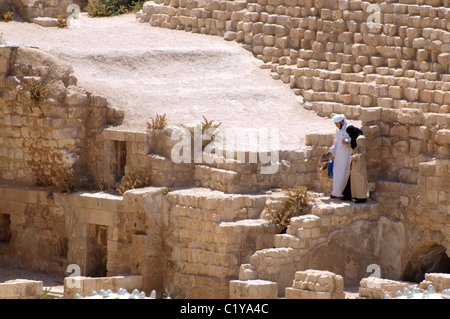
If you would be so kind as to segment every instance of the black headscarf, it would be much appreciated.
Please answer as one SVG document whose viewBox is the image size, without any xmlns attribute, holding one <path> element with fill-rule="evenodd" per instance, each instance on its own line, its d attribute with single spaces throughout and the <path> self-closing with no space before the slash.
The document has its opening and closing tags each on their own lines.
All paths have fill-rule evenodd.
<svg viewBox="0 0 450 319">
<path fill-rule="evenodd" d="M 356 141 L 357 137 L 363 134 L 362 130 L 352 125 L 349 125 L 346 130 L 351 139 L 351 146 L 353 150 L 357 145 Z"/>
</svg>

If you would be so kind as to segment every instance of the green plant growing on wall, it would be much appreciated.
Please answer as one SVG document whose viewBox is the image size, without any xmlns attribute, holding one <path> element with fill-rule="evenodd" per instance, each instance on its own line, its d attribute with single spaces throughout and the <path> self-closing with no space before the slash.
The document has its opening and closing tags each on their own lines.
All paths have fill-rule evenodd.
<svg viewBox="0 0 450 319">
<path fill-rule="evenodd" d="M 289 225 L 292 217 L 303 215 L 308 202 L 308 194 L 307 187 L 297 185 L 292 188 L 286 189 L 285 188 L 284 192 L 287 197 L 284 201 L 280 209 L 276 210 L 272 209 L 271 205 L 268 205 L 268 219 L 282 231 L 280 232 L 284 232 Z"/>
<path fill-rule="evenodd" d="M 167 125 L 167 121 L 166 114 L 162 115 L 156 114 L 156 118 L 152 118 L 151 123 L 149 122 L 147 122 L 147 129 L 150 130 L 154 131 L 155 130 L 160 130 L 164 129 Z"/>
<path fill-rule="evenodd" d="M 96 1 L 92 3 L 85 7 L 85 9 L 91 17 L 101 17 L 110 16 L 111 14 L 107 4 L 105 2 L 101 1 Z"/>
<path fill-rule="evenodd" d="M 221 125 L 223 123 L 219 122 L 218 124 L 213 124 L 214 120 L 208 121 L 204 115 L 203 118 L 204 122 L 201 123 L 202 127 L 202 134 L 209 133 L 211 133 Z"/>
<path fill-rule="evenodd" d="M 137 174 L 133 173 L 129 173 L 131 174 L 125 176 L 126 181 L 123 185 L 116 188 L 116 191 L 121 195 L 123 195 L 126 191 L 138 188 L 146 187 L 146 186 L 150 185 L 151 181 L 151 177 L 149 173 L 145 178 L 143 178 Z"/>
<path fill-rule="evenodd" d="M 213 124 L 214 122 L 214 120 L 208 121 L 204 115 L 203 118 L 204 122 L 201 123 L 202 129 L 202 135 L 203 135 L 207 134 L 210 138 L 212 142 L 215 138 L 215 134 L 214 134 L 219 127 L 222 123 L 220 122 L 217 124 Z"/>
<path fill-rule="evenodd" d="M 105 17 L 118 15 L 123 14 L 129 12 L 129 7 L 125 5 L 119 5 L 117 0 L 97 0 L 97 1 L 90 3 L 85 9 L 91 17 Z"/>
<path fill-rule="evenodd" d="M 58 17 L 57 23 L 59 28 L 66 28 L 68 26 L 67 19 L 65 16 L 66 15 L 60 14 Z"/>
<path fill-rule="evenodd" d="M 141 10 L 143 6 L 144 3 L 148 1 L 149 0 L 136 0 L 131 2 L 128 8 L 129 12 L 131 12 L 135 13 Z"/>
<path fill-rule="evenodd" d="M 76 192 L 78 189 L 80 185 L 80 183 L 79 179 L 75 176 L 73 176 L 73 175 L 63 179 L 60 185 L 58 185 L 57 190 L 64 193 Z"/>
<path fill-rule="evenodd" d="M 30 92 L 31 96 L 31 100 L 32 100 L 34 105 L 40 107 L 40 103 L 45 100 L 48 95 L 49 91 L 48 87 L 40 81 L 35 79 L 32 79 L 22 84 L 25 90 Z"/>
<path fill-rule="evenodd" d="M 13 20 L 14 18 L 14 12 L 12 11 L 8 11 L 3 14 L 3 21 L 8 22 Z"/>
<path fill-rule="evenodd" d="M 43 292 L 40 298 L 41 299 L 56 299 L 56 297 L 55 296 L 50 294 L 51 292 L 52 287 L 47 287 L 49 288 L 45 288 L 44 287 Z"/>
</svg>

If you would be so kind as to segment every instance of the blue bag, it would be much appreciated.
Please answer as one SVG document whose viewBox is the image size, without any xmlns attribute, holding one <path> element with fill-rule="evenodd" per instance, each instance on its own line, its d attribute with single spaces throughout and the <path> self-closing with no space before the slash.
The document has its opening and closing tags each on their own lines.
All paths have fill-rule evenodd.
<svg viewBox="0 0 450 319">
<path fill-rule="evenodd" d="M 328 165 L 328 176 L 329 178 L 333 178 L 333 170 L 334 160 L 333 160 L 329 162 Z"/>
</svg>

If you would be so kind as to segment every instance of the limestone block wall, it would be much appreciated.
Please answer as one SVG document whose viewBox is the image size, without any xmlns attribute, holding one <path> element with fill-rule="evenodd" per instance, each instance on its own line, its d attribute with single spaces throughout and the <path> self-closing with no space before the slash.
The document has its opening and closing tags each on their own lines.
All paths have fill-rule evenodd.
<svg viewBox="0 0 450 319">
<path fill-rule="evenodd" d="M 363 123 L 362 130 L 368 138 L 367 152 L 369 176 L 373 179 L 379 179 L 396 181 L 408 184 L 416 184 L 419 177 L 419 163 L 427 162 L 434 158 L 445 159 L 450 156 L 449 132 L 450 120 L 449 114 L 426 113 L 421 110 L 408 108 L 396 109 L 382 108 L 362 109 L 360 118 Z"/>
<path fill-rule="evenodd" d="M 172 148 L 177 141 L 173 141 L 170 139 L 172 131 L 170 127 L 164 130 L 143 132 L 137 132 L 129 130 L 124 130 L 119 127 L 111 127 L 105 129 L 102 133 L 102 137 L 104 141 L 101 151 L 102 157 L 104 164 L 98 174 L 102 187 L 116 187 L 127 182 L 129 177 L 136 175 L 142 182 L 146 181 L 148 185 L 164 186 L 169 187 L 177 187 L 193 185 L 194 163 L 175 163 L 171 158 L 171 152 Z"/>
<path fill-rule="evenodd" d="M 450 40 L 448 26 L 449 10 L 447 0 L 402 3 L 398 2 L 348 0 L 332 1 L 289 0 L 209 1 L 184 0 L 180 1 L 158 0 L 146 3 L 136 18 L 156 26 L 222 36 L 228 40 L 236 40 L 264 61 L 276 76 L 294 89 L 297 94 L 301 94 L 309 106 L 320 114 L 343 113 L 349 118 L 358 118 L 361 107 L 412 108 L 435 113 L 448 113 L 448 55 Z"/>
<path fill-rule="evenodd" d="M 152 144 L 150 135 L 143 132 L 136 132 L 124 130 L 119 127 L 108 127 L 102 133 L 102 137 L 104 141 L 101 151 L 102 157 L 104 164 L 98 173 L 102 187 L 116 187 L 124 181 L 124 177 L 134 174 L 139 175 L 143 182 L 147 175 L 151 173 L 151 170 L 147 164 L 147 155 L 151 152 Z"/>
<path fill-rule="evenodd" d="M 373 277 L 361 279 L 358 296 L 363 298 L 378 299 L 384 299 L 385 294 L 389 294 L 391 298 L 396 298 L 396 291 L 403 291 L 404 287 L 410 290 L 415 287 L 420 292 L 428 288 L 431 283 L 435 288 L 436 292 L 441 292 L 450 285 L 450 278 L 449 274 L 441 273 L 426 273 L 423 281 L 418 284 L 413 284 L 409 282 L 396 281 Z"/>
<path fill-rule="evenodd" d="M 178 163 L 172 157 L 172 151 L 179 140 L 170 138 L 176 126 L 170 126 L 163 130 L 142 132 L 126 131 L 119 127 L 111 127 L 103 130 L 102 137 L 104 141 L 101 150 L 103 163 L 98 174 L 101 184 L 105 187 L 112 187 L 127 181 L 127 177 L 136 174 L 140 176 L 140 180 L 148 179 L 148 183 L 156 186 L 177 187 L 183 187 L 192 186 L 209 188 L 227 193 L 252 193 L 266 190 L 272 188 L 285 188 L 303 185 L 315 190 L 326 191 L 330 189 L 331 180 L 320 178 L 319 168 L 321 155 L 326 152 L 333 142 L 334 136 L 330 134 L 311 133 L 306 135 L 306 146 L 299 150 L 279 150 L 276 163 L 273 163 L 273 173 L 267 174 L 261 174 L 262 170 L 272 164 L 258 162 L 253 163 L 248 159 L 253 155 L 251 151 L 234 152 L 232 157 L 228 156 L 223 150 L 217 150 L 213 153 L 202 152 L 202 159 L 198 162 L 192 155 L 189 161 Z M 192 153 L 194 148 L 192 141 Z"/>
<path fill-rule="evenodd" d="M 17 187 L 2 185 L 0 189 L 0 215 L 3 221 L 0 233 L 2 234 L 0 244 L 1 256 L 0 263 L 4 266 L 26 268 L 60 274 L 65 272 L 68 260 L 68 237 L 65 230 L 66 222 L 63 211 L 58 210 L 49 191 L 45 189 Z"/>
<path fill-rule="evenodd" d="M 199 188 L 178 189 L 167 192 L 167 188 L 151 187 L 131 190 L 121 196 L 100 192 L 87 192 L 63 193 L 51 192 L 46 189 L 24 188 L 3 185 L 0 189 L 0 264 L 75 276 L 99 277 L 127 275 L 139 275 L 143 278 L 142 287 L 146 292 L 170 290 L 172 296 L 191 298 L 229 298 L 229 280 L 237 279 L 241 263 L 248 262 L 254 251 L 273 246 L 276 229 L 269 221 L 261 218 L 267 199 L 279 196 L 275 194 L 259 195 L 242 195 L 230 194 Z"/>
<path fill-rule="evenodd" d="M 354 204 L 340 203 L 329 204 L 323 203 L 314 203 L 310 214 L 292 218 L 285 234 L 277 234 L 275 238 L 274 247 L 257 251 L 250 257 L 249 263 L 241 265 L 239 280 L 252 280 L 259 279 L 271 281 L 278 283 L 279 296 L 284 296 L 286 287 L 291 287 L 296 271 L 310 269 L 328 270 L 343 276 L 348 284 L 357 283 L 365 274 L 366 268 L 373 261 L 381 264 L 381 257 L 386 257 L 381 266 L 386 272 L 386 276 L 395 274 L 387 272 L 390 268 L 396 270 L 395 257 L 399 253 L 397 245 L 393 249 L 390 244 L 382 239 L 391 231 L 390 227 L 402 227 L 381 216 L 381 207 L 379 203 L 375 202 L 360 206 Z M 367 239 L 362 242 L 357 239 L 362 233 Z M 380 228 L 379 223 L 386 225 Z M 359 245 L 354 244 L 359 241 Z"/>
<path fill-rule="evenodd" d="M 77 86 L 72 68 L 61 60 L 34 48 L 5 46 L 0 49 L 0 89 L 1 93 L 0 106 L 0 163 L 1 171 L 0 182 L 19 185 L 55 186 L 58 190 L 72 190 L 81 186 L 86 187 L 90 184 L 96 184 L 95 178 L 98 166 L 103 164 L 97 153 L 103 140 L 99 134 L 105 125 L 117 123 L 124 114 L 108 107 L 106 99 L 92 94 Z M 40 83 L 38 88 L 30 85 Z"/>
<path fill-rule="evenodd" d="M 227 194 L 202 188 L 195 189 L 175 190 L 168 193 L 166 197 L 167 201 L 164 210 L 168 212 L 164 219 L 165 238 L 164 247 L 167 256 L 164 273 L 164 277 L 167 282 L 167 288 L 173 295 L 182 298 L 229 298 L 229 281 L 238 277 L 240 265 L 248 261 L 251 255 L 256 250 L 273 246 L 274 235 L 276 231 L 275 227 L 268 221 L 259 217 L 265 206 L 268 196 L 258 195 L 241 195 Z"/>
<path fill-rule="evenodd" d="M 446 61 L 450 40 L 448 26 L 449 10 L 446 1 L 438 1 L 402 3 L 380 1 L 376 2 L 355 0 L 327 1 L 294 0 L 216 1 L 201 2 L 194 0 L 178 1 L 158 0 L 147 2 L 137 16 L 140 21 L 156 26 L 221 36 L 228 40 L 236 40 L 265 62 L 264 67 L 271 69 L 273 77 L 283 81 L 304 98 L 306 108 L 316 111 L 320 115 L 329 116 L 335 113 L 343 113 L 349 118 L 361 120 L 363 130 L 368 138 L 367 152 L 369 180 L 374 182 L 380 179 L 411 184 L 417 183 L 419 176 L 419 164 L 436 158 L 449 158 L 448 132 L 449 128 L 448 91 L 448 65 Z M 280 185 L 291 185 L 295 180 L 323 191 L 327 185 L 314 175 L 302 178 L 292 170 L 293 164 L 288 160 L 281 165 L 287 174 L 286 178 L 271 176 L 271 180 L 262 184 Z M 237 177 L 231 174 L 229 178 L 238 185 Z M 201 183 L 201 179 L 196 179 L 197 184 L 211 187 Z M 290 167 L 282 166 L 290 162 Z"/>
<path fill-rule="evenodd" d="M 374 201 L 360 206 L 343 203 L 317 203 L 312 207 L 311 214 L 293 218 L 285 234 L 275 235 L 275 248 L 259 250 L 252 255 L 249 263 L 241 266 L 239 280 L 246 281 L 261 279 L 278 283 L 279 295 L 283 295 L 285 287 L 289 287 L 296 270 L 311 268 L 328 270 L 344 276 L 347 284 L 356 284 L 362 278 L 367 276 L 367 267 L 371 264 L 379 265 L 382 278 L 397 280 L 419 281 L 426 271 L 433 272 L 445 271 L 445 262 L 439 266 L 440 254 L 449 254 L 449 225 L 447 184 L 448 180 L 447 168 L 448 160 L 436 161 L 420 164 L 420 175 L 418 184 L 409 184 L 380 180 L 376 182 L 376 189 L 372 196 Z M 436 255 L 435 259 L 429 260 L 422 257 Z"/>
</svg>

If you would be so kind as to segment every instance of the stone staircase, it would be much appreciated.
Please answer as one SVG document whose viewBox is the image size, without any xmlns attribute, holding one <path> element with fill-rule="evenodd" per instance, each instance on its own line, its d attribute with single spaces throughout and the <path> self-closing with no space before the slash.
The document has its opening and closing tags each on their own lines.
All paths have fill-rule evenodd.
<svg viewBox="0 0 450 319">
<path fill-rule="evenodd" d="M 238 280 L 230 283 L 230 290 L 237 291 L 241 285 L 252 285 L 267 284 L 267 281 L 276 283 L 278 287 L 278 296 L 282 297 L 285 293 L 285 288 L 291 286 L 294 278 L 295 272 L 299 270 L 323 268 L 323 263 L 318 262 L 318 257 L 313 255 L 318 248 L 327 246 L 334 232 L 345 231 L 353 224 L 359 221 L 376 221 L 381 215 L 381 205 L 373 200 L 363 204 L 355 204 L 347 202 L 331 202 L 323 197 L 317 199 L 312 206 L 311 213 L 301 216 L 292 218 L 285 234 L 275 234 L 274 239 L 274 247 L 256 251 L 250 258 L 250 262 L 241 266 Z M 334 272 L 345 273 L 345 269 L 335 268 Z"/>
<path fill-rule="evenodd" d="M 169 267 L 165 270 L 165 276 L 174 279 L 168 286 L 169 290 L 176 295 L 185 298 L 210 298 L 214 295 L 218 298 L 229 298 L 229 279 L 238 277 L 240 265 L 248 261 L 252 253 L 256 250 L 273 246 L 273 241 L 276 228 L 268 220 L 261 217 L 261 213 L 272 194 L 226 194 L 220 191 L 198 187 L 171 190 L 165 197 L 167 201 L 164 210 L 168 212 L 164 234 L 172 234 L 170 240 L 165 241 L 165 249 L 170 253 L 167 257 Z"/>
<path fill-rule="evenodd" d="M 260 175 L 260 163 L 248 163 L 251 152 L 235 153 L 232 159 L 219 158 L 216 153 L 202 153 L 204 162 L 176 164 L 166 155 L 170 153 L 167 148 L 159 149 L 164 155 L 151 153 L 145 156 L 151 160 L 152 184 L 156 186 L 167 186 L 171 189 L 167 194 L 168 205 L 170 229 L 179 229 L 173 233 L 179 234 L 170 242 L 173 246 L 171 259 L 177 266 L 172 270 L 167 270 L 174 279 L 171 290 L 189 294 L 184 297 L 208 296 L 213 292 L 204 287 L 213 287 L 215 280 L 219 285 L 220 296 L 229 298 L 229 291 L 237 291 L 236 283 L 250 287 L 254 285 L 266 285 L 268 281 L 278 284 L 278 296 L 284 296 L 284 288 L 290 286 L 296 270 L 318 267 L 310 257 L 318 247 L 327 245 L 331 233 L 337 230 L 344 230 L 350 224 L 360 220 L 374 220 L 379 218 L 379 204 L 373 200 L 363 205 L 346 202 L 334 202 L 313 191 L 313 202 L 307 215 L 292 218 L 291 223 L 284 234 L 278 234 L 272 224 L 264 217 L 268 204 L 280 205 L 286 197 L 280 188 L 306 185 L 312 188 L 319 183 L 298 183 L 298 179 L 293 181 L 288 179 L 294 171 L 301 171 L 306 175 L 318 180 L 319 157 L 331 143 L 333 137 L 328 134 L 307 134 L 306 139 L 307 146 L 301 151 L 280 151 L 280 161 L 285 163 L 276 175 Z M 331 186 L 329 180 L 322 180 L 322 188 L 328 191 Z M 207 276 L 202 278 L 204 286 L 197 286 L 194 282 L 199 280 L 199 276 Z M 189 290 L 183 289 L 179 283 L 191 285 Z M 240 297 L 245 298 L 245 293 L 241 292 Z M 238 158 L 245 159 L 239 163 Z M 224 246 L 228 247 L 223 254 Z"/>
<path fill-rule="evenodd" d="M 447 0 L 418 1 L 414 0 L 386 1 L 369 1 L 349 0 L 313 2 L 306 0 L 211 1 L 204 4 L 195 0 L 177 1 L 157 0 L 147 2 L 137 16 L 138 20 L 155 26 L 221 36 L 228 40 L 236 40 L 265 63 L 264 67 L 271 69 L 273 77 L 279 79 L 290 86 L 299 95 L 303 96 L 306 107 L 326 116 L 332 113 L 343 113 L 349 118 L 358 119 L 362 108 L 376 106 L 395 109 L 404 108 L 420 109 L 424 112 L 441 113 L 448 112 L 449 91 L 450 35 L 447 25 L 450 14 Z"/>
<path fill-rule="evenodd" d="M 320 157 L 333 141 L 333 135 L 311 133 L 306 136 L 306 145 L 300 150 L 279 151 L 280 166 L 276 174 L 261 174 L 261 163 L 250 163 L 251 151 L 235 152 L 232 158 L 219 158 L 220 150 L 216 153 L 202 153 L 202 163 L 174 163 L 170 156 L 173 142 L 168 131 L 156 133 L 126 133 L 127 149 L 125 172 L 147 170 L 151 175 L 152 187 L 168 187 L 161 209 L 169 214 L 163 227 L 165 233 L 172 234 L 165 247 L 172 252 L 168 258 L 170 266 L 165 270 L 167 278 L 174 278 L 170 285 L 170 290 L 188 298 L 213 295 L 229 298 L 230 280 L 262 279 L 277 282 L 279 289 L 292 282 L 291 278 L 304 260 L 303 256 L 318 245 L 325 245 L 331 228 L 331 213 L 341 207 L 349 217 L 361 206 L 345 203 L 336 207 L 336 203 L 328 203 L 324 197 L 319 201 L 320 189 L 329 192 L 331 180 L 319 178 Z M 274 208 L 280 207 L 287 196 L 280 188 L 288 188 L 297 185 L 307 186 L 313 199 L 308 216 L 294 217 L 285 234 L 277 234 L 279 230 L 264 217 L 269 204 Z M 105 136 L 113 140 L 119 138 L 120 133 L 107 131 Z M 374 204 L 366 204 L 361 207 L 372 207 Z M 127 160 L 140 157 L 139 161 Z"/>
</svg>

